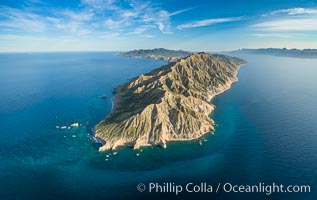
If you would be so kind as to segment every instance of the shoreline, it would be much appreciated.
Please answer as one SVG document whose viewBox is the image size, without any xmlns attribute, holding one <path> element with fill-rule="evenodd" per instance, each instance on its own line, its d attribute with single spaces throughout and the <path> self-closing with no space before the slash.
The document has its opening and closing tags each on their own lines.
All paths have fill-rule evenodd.
<svg viewBox="0 0 317 200">
<path fill-rule="evenodd" d="M 194 133 L 191 137 L 187 138 L 173 138 L 167 137 L 163 140 L 156 140 L 149 142 L 151 140 L 145 140 L 140 138 L 137 140 L 129 140 L 122 138 L 115 139 L 110 142 L 98 136 L 94 136 L 102 141 L 103 146 L 99 147 L 99 151 L 104 151 L 112 149 L 113 150 L 119 147 L 126 146 L 133 147 L 134 149 L 138 149 L 144 146 L 160 146 L 165 149 L 168 142 L 176 142 L 196 140 L 208 134 L 209 133 L 214 134 L 216 123 L 209 117 L 215 108 L 215 106 L 211 102 L 214 97 L 225 92 L 230 89 L 233 83 L 238 82 L 238 77 L 237 77 L 239 69 L 246 64 L 241 64 L 236 66 L 235 72 L 232 78 L 228 80 L 228 82 L 224 84 L 219 88 L 214 91 L 210 91 L 210 96 L 209 94 L 207 98 L 209 107 L 210 106 L 214 108 L 208 114 L 208 119 L 210 120 L 210 124 L 207 126 L 202 126 L 199 132 Z M 111 112 L 106 118 L 96 125 L 100 124 L 109 118 L 115 110 L 120 100 L 120 96 L 122 87 L 129 83 L 124 83 L 116 88 L 116 95 L 112 99 L 112 107 Z M 203 111 L 200 111 L 200 114 L 205 115 Z M 96 129 L 94 135 L 98 135 Z M 182 135 L 178 137 L 183 137 Z"/>
<path fill-rule="evenodd" d="M 159 146 L 164 149 L 164 148 L 168 148 L 166 144 L 157 144 L 145 143 L 141 145 L 137 148 L 133 148 L 135 147 L 135 143 L 127 143 L 120 145 L 119 145 L 114 148 L 109 149 L 106 145 L 107 142 L 103 139 L 99 137 L 95 137 L 103 144 L 99 149 L 99 152 L 103 152 L 109 150 L 115 150 L 120 147 L 130 147 L 134 149 L 135 150 L 139 149 L 140 147 L 155 146 Z M 210 133 L 210 134 L 214 135 L 214 129 L 213 131 L 209 131 L 201 134 L 200 136 L 192 138 L 184 139 L 186 138 L 178 139 L 170 139 L 166 140 L 166 143 L 171 142 L 180 142 L 193 141 L 198 140 L 203 137 Z M 238 82 L 238 78 L 236 76 L 236 80 L 232 80 L 231 83 L 228 84 L 228 87 L 221 91 L 211 96 L 209 103 L 215 107 L 216 109 L 216 106 L 210 102 L 215 98 L 215 97 L 231 89 L 232 84 Z M 215 126 L 219 126 L 215 123 L 214 122 L 213 129 Z M 119 100 L 116 98 L 114 98 L 115 102 L 116 102 Z M 214 110 L 213 110 L 207 115 L 209 116 Z M 237 71 L 239 70 L 242 65 L 240 65 Z M 115 107 L 114 106 L 111 112 L 113 111 Z M 106 118 L 110 116 L 111 113 L 106 117 Z M 212 120 L 213 120 L 211 117 L 209 118 Z M 117 97 L 117 96 L 118 95 L 114 96 Z M 237 76 L 238 72 L 236 75 Z"/>
</svg>

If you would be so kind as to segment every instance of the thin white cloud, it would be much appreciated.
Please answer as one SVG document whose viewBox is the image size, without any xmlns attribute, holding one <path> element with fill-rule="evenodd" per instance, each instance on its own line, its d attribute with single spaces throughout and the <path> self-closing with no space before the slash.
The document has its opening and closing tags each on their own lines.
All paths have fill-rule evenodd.
<svg viewBox="0 0 317 200">
<path fill-rule="evenodd" d="M 262 37 L 277 38 L 292 38 L 295 36 L 288 34 L 272 33 L 253 33 L 255 34 L 250 34 L 251 36 Z"/>
<path fill-rule="evenodd" d="M 89 8 L 93 9 L 98 12 L 102 12 L 106 10 L 118 10 L 121 8 L 115 5 L 116 1 L 114 0 L 83 0 L 81 1 L 84 6 L 88 6 Z"/>
<path fill-rule="evenodd" d="M 298 8 L 283 9 L 274 11 L 269 14 L 273 15 L 282 14 L 292 15 L 296 15 L 311 14 L 317 14 L 317 9 L 311 8 L 306 8 L 296 7 Z"/>
<path fill-rule="evenodd" d="M 317 31 L 317 8 L 309 8 L 295 7 L 297 8 L 292 8 L 276 10 L 265 15 L 263 15 L 266 21 L 257 23 L 251 26 L 251 28 L 255 28 L 258 31 L 266 31 L 268 35 L 272 34 L 272 37 L 274 34 L 288 35 L 292 35 L 293 37 L 295 33 L 298 34 L 298 32 Z"/>
<path fill-rule="evenodd" d="M 150 29 L 157 28 L 161 33 L 166 34 L 171 34 L 171 17 L 185 12 L 190 10 L 193 8 L 190 8 L 179 10 L 173 12 L 169 12 L 150 2 L 151 1 L 143 2 L 135 0 L 128 1 L 128 5 L 123 9 L 118 9 L 123 6 L 116 1 L 110 0 L 82 0 L 82 3 L 92 9 L 96 12 L 96 16 L 100 15 L 99 11 L 102 10 L 103 13 L 107 13 L 107 15 L 102 17 L 103 19 L 103 23 L 93 22 L 94 26 L 103 27 L 112 31 L 116 30 L 119 31 L 127 29 L 131 29 L 139 27 L 151 27 L 143 30 L 142 29 L 142 33 Z M 140 30 L 135 31 L 140 33 Z"/>
<path fill-rule="evenodd" d="M 152 37 L 153 31 L 150 35 L 148 30 L 157 30 L 164 34 L 172 34 L 171 28 L 172 26 L 171 17 L 185 12 L 190 10 L 193 8 L 190 8 L 169 12 L 161 8 L 158 4 L 154 4 L 150 1 L 142 2 L 135 0 L 120 2 L 113 0 L 81 0 L 81 4 L 75 9 L 65 8 L 54 8 L 50 9 L 47 7 L 38 7 L 34 4 L 40 1 L 32 2 L 21 8 L 13 8 L 2 6 L 0 6 L 1 13 L 0 28 L 11 34 L 16 32 L 41 32 L 49 34 L 53 34 L 55 32 L 61 34 L 83 35 L 92 34 L 100 32 L 116 32 L 120 33 L 142 34 L 148 38 Z M 42 14 L 44 10 L 46 14 Z"/>
<path fill-rule="evenodd" d="M 166 28 L 164 24 L 165 23 L 159 22 L 157 22 L 157 25 L 160 31 L 165 34 L 172 34 L 171 30 L 170 32 L 168 28 L 167 30 Z"/>
<path fill-rule="evenodd" d="M 172 16 L 180 14 L 188 11 L 193 9 L 195 8 L 185 8 L 187 9 L 183 9 L 181 10 L 175 11 L 169 14 L 169 16 Z"/>
<path fill-rule="evenodd" d="M 187 29 L 191 28 L 200 27 L 208 26 L 220 23 L 224 23 L 238 21 L 242 19 L 242 17 L 230 17 L 226 18 L 220 18 L 208 19 L 204 20 L 196 21 L 190 23 L 182 24 L 177 26 L 177 29 Z"/>
<path fill-rule="evenodd" d="M 139 35 L 145 38 L 154 38 L 155 36 L 154 35 L 144 34 Z"/>
<path fill-rule="evenodd" d="M 152 29 L 156 27 L 153 25 L 142 25 L 138 27 L 137 27 L 132 31 L 126 34 L 129 35 L 138 35 L 142 34 L 146 31 L 150 29 Z"/>
<path fill-rule="evenodd" d="M 265 31 L 316 31 L 317 29 L 317 18 L 302 18 L 300 19 L 283 19 L 273 20 L 265 22 L 259 23 L 252 25 L 252 27 Z"/>
<path fill-rule="evenodd" d="M 16 35 L 7 34 L 3 35 L 0 35 L 0 40 L 10 40 L 8 41 L 13 40 L 29 40 L 33 41 L 35 40 L 40 41 L 47 40 L 47 38 L 43 37 L 27 36 L 22 36 Z"/>
<path fill-rule="evenodd" d="M 54 11 L 44 16 L 37 14 L 30 9 L 19 9 L 7 7 L 1 7 L 1 11 L 0 16 L 4 19 L 0 21 L 0 26 L 3 31 L 6 28 L 11 28 L 8 30 L 12 33 L 13 32 L 24 32 L 22 31 L 31 32 L 39 32 L 60 31 L 71 32 L 75 33 L 79 35 L 87 34 L 89 31 L 86 22 L 91 20 L 94 16 L 93 13 L 86 11 L 76 12 L 69 10 L 62 10 Z"/>
<path fill-rule="evenodd" d="M 264 32 L 266 33 L 254 33 L 250 34 L 251 36 L 262 37 L 279 38 L 288 38 L 303 37 L 312 36 L 309 34 L 294 33 L 284 32 L 270 33 Z"/>
<path fill-rule="evenodd" d="M 113 20 L 111 18 L 107 19 L 104 23 L 104 24 L 106 28 L 111 30 L 116 29 L 121 29 L 125 27 L 130 26 L 131 24 L 128 20 L 124 19 L 117 20 Z"/>
<path fill-rule="evenodd" d="M 23 10 L 7 7 L 0 7 L 1 12 L 0 16 L 4 18 L 4 19 L 0 21 L 0 27 L 13 28 L 11 29 L 17 30 L 21 30 L 33 32 L 43 32 L 47 29 L 47 25 L 45 21 L 39 16 L 35 14 L 29 12 L 21 11 Z"/>
<path fill-rule="evenodd" d="M 62 10 L 60 13 L 66 17 L 73 20 L 80 21 L 89 21 L 93 19 L 94 15 L 95 14 L 91 11 L 89 10 L 79 11 L 81 12 L 75 11 L 77 12 L 70 10 L 66 9 L 68 10 Z"/>
<path fill-rule="evenodd" d="M 140 14 L 139 13 L 138 11 L 126 10 L 120 10 L 119 13 L 123 18 L 131 18 L 136 17 Z"/>
</svg>

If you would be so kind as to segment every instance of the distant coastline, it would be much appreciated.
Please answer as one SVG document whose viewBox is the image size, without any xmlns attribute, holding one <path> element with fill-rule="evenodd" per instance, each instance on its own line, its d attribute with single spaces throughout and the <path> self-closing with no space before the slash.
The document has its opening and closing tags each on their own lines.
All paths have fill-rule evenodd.
<svg viewBox="0 0 317 200">
<path fill-rule="evenodd" d="M 163 48 L 155 48 L 153 49 L 144 49 L 134 50 L 126 52 L 118 53 L 117 55 L 132 57 L 137 58 L 143 58 L 160 59 L 169 62 L 175 62 L 182 58 L 186 57 L 192 54 L 191 52 L 180 50 L 171 50 Z"/>
<path fill-rule="evenodd" d="M 317 49 L 302 49 L 304 50 L 296 49 L 276 48 L 261 48 L 259 49 L 241 49 L 230 51 L 225 52 L 225 53 L 242 54 L 246 54 L 263 55 L 267 55 L 285 57 L 306 58 L 312 58 L 316 59 L 317 57 Z"/>
</svg>

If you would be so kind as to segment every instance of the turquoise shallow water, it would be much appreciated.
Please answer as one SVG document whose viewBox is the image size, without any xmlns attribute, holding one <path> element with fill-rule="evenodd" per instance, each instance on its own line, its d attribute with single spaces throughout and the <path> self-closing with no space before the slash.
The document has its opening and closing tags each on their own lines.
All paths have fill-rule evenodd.
<svg viewBox="0 0 317 200">
<path fill-rule="evenodd" d="M 311 185 L 311 193 L 284 194 L 278 193 L 268 196 L 261 194 L 183 194 L 176 196 L 170 193 L 163 196 L 170 198 L 214 197 L 220 199 L 242 198 L 247 199 L 279 199 L 283 198 L 294 199 L 316 199 L 317 155 L 317 78 L 317 60 L 261 56 L 240 56 L 250 62 L 239 70 L 239 82 L 235 83 L 230 90 L 214 98 L 213 102 L 217 107 L 211 116 L 219 125 L 216 129 L 215 135 L 206 135 L 202 140 L 202 145 L 197 141 L 169 143 L 167 150 L 156 147 L 147 147 L 135 152 L 129 148 L 123 148 L 117 151 L 118 155 L 105 156 L 112 152 L 98 153 L 99 144 L 91 137 L 93 126 L 111 111 L 111 98 L 100 100 L 99 95 L 112 96 L 111 90 L 118 85 L 141 73 L 147 72 L 164 64 L 162 60 L 138 59 L 116 56 L 111 53 L 36 53 L 34 54 L 0 54 L 0 195 L 1 199 L 111 199 L 158 198 L 163 197 L 150 193 L 137 193 L 136 186 L 139 182 L 174 182 L 180 184 L 191 182 L 207 182 L 211 184 L 230 182 L 242 184 L 270 183 Z M 75 122 L 82 124 L 79 128 L 56 130 L 55 126 L 68 125 Z"/>
</svg>

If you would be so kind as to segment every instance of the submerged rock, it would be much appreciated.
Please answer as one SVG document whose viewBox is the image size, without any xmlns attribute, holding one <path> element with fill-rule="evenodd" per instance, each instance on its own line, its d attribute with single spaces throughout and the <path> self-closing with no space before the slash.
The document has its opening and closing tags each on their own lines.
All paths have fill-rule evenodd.
<svg viewBox="0 0 317 200">
<path fill-rule="evenodd" d="M 79 125 L 79 123 L 74 123 L 69 126 L 73 127 L 78 127 Z"/>
<path fill-rule="evenodd" d="M 104 99 L 108 98 L 108 96 L 102 95 L 100 96 L 99 97 L 99 98 Z"/>
</svg>

